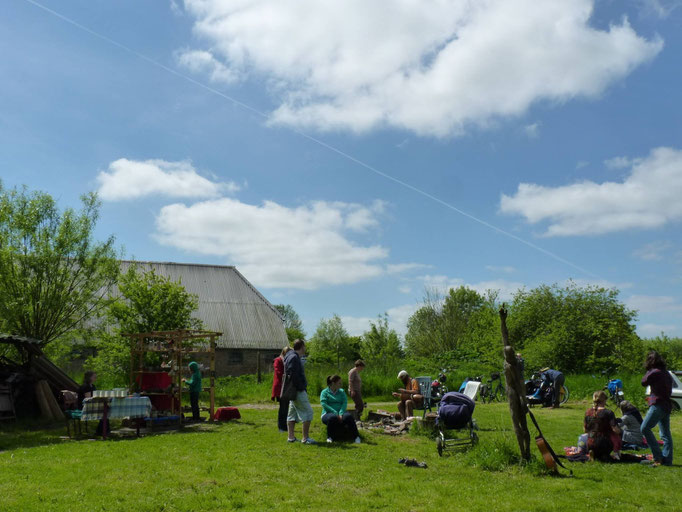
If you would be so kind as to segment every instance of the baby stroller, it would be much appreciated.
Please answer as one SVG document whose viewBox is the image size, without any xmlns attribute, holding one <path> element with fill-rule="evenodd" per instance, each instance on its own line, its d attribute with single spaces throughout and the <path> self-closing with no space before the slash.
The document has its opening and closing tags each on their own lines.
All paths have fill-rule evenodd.
<svg viewBox="0 0 682 512">
<path fill-rule="evenodd" d="M 470 398 L 462 393 L 452 391 L 445 394 L 440 401 L 436 423 L 438 427 L 437 450 L 439 455 L 442 456 L 444 450 L 451 448 L 477 444 L 478 436 L 475 432 L 478 428 L 475 421 L 472 417 L 475 406 L 474 401 Z M 450 431 L 457 431 L 463 435 L 456 437 L 449 437 Z"/>
</svg>

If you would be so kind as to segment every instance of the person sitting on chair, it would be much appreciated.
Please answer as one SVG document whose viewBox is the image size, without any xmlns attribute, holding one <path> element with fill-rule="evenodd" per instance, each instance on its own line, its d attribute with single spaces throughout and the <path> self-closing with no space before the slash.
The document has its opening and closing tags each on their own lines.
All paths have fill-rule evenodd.
<svg viewBox="0 0 682 512">
<path fill-rule="evenodd" d="M 411 379 L 407 371 L 403 370 L 399 372 L 397 379 L 402 382 L 404 387 L 391 394 L 396 398 L 400 398 L 400 401 L 397 405 L 402 420 L 404 420 L 413 415 L 413 411 L 415 407 L 420 408 L 423 402 L 423 397 L 420 393 L 419 385 L 417 379 Z"/>
<path fill-rule="evenodd" d="M 341 387 L 342 384 L 340 375 L 327 376 L 327 388 L 323 389 L 320 396 L 320 403 L 322 407 L 322 421 L 327 427 L 327 442 L 330 443 L 341 440 L 348 439 L 354 439 L 354 443 L 361 443 L 355 420 L 352 414 L 346 411 L 347 405 L 347 397 L 345 392 Z"/>
</svg>

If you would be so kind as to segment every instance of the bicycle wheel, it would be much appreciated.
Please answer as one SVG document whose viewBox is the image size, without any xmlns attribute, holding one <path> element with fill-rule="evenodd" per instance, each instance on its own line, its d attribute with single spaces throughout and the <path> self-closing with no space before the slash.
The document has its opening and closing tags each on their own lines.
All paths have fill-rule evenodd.
<svg viewBox="0 0 682 512">
<path fill-rule="evenodd" d="M 560 404 L 564 404 L 568 401 L 570 394 L 568 388 L 564 385 L 563 385 L 560 391 Z"/>
<path fill-rule="evenodd" d="M 487 385 L 485 384 L 484 384 L 480 386 L 479 391 L 479 395 L 481 399 L 482 403 L 488 403 L 490 400 L 490 391 Z"/>
</svg>

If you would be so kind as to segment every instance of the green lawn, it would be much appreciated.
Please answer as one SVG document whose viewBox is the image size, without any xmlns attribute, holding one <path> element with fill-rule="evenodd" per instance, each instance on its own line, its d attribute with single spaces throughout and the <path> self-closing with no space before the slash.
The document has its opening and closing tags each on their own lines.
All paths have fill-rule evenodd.
<svg viewBox="0 0 682 512">
<path fill-rule="evenodd" d="M 527 467 L 507 466 L 495 472 L 482 468 L 504 465 L 508 446 L 514 447 L 507 406 L 503 404 L 477 405 L 475 416 L 479 422 L 481 443 L 472 450 L 438 458 L 433 439 L 412 434 L 398 438 L 365 433 L 363 445 L 350 444 L 309 446 L 288 444 L 276 428 L 276 410 L 242 410 L 242 420 L 221 425 L 202 425 L 193 431 L 109 441 L 63 441 L 64 430 L 0 431 L 0 472 L 0 511 L 70 511 L 119 510 L 123 511 L 272 510 L 384 510 L 465 511 L 644 510 L 682 510 L 681 471 L 679 466 L 653 468 L 637 465 L 572 464 L 574 478 L 546 476 L 537 460 Z M 586 403 L 572 403 L 563 410 L 534 410 L 551 443 L 557 450 L 576 441 Z M 406 467 L 397 463 L 399 457 L 412 457 L 428 462 L 428 470 Z M 682 415 L 675 414 L 672 427 L 679 454 L 682 447 Z M 318 441 L 326 439 L 317 408 L 312 431 Z"/>
</svg>

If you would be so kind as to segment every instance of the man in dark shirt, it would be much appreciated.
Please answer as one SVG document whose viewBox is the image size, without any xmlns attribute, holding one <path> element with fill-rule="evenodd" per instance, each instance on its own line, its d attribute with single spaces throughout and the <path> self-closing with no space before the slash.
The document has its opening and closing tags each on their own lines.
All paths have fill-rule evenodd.
<svg viewBox="0 0 682 512">
<path fill-rule="evenodd" d="M 295 423 L 298 421 L 302 422 L 302 438 L 301 442 L 305 444 L 317 444 L 315 440 L 309 437 L 309 431 L 310 425 L 313 415 L 313 411 L 308 398 L 307 391 L 307 382 L 301 357 L 305 355 L 305 342 L 299 339 L 294 341 L 292 350 L 287 353 L 284 358 L 284 367 L 285 379 L 291 378 L 297 391 L 296 398 L 290 401 L 287 419 L 288 442 L 296 442 L 294 431 Z"/>
<path fill-rule="evenodd" d="M 82 409 L 83 405 L 83 399 L 92 397 L 93 391 L 97 389 L 94 384 L 97 376 L 95 372 L 91 371 L 86 371 L 84 375 L 84 379 L 83 384 L 79 387 L 77 392 L 78 396 L 78 409 Z"/>
<path fill-rule="evenodd" d="M 547 384 L 552 386 L 553 392 L 552 408 L 559 408 L 561 399 L 561 389 L 566 381 L 563 373 L 557 370 L 546 368 L 541 370 L 541 377 Z"/>
</svg>

